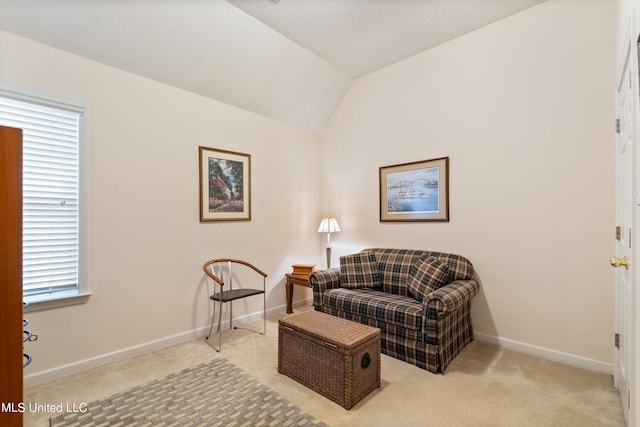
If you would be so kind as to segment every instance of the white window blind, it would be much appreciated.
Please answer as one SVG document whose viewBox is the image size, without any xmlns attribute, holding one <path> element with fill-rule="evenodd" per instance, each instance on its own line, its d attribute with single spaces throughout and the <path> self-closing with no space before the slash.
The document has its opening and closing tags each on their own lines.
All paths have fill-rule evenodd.
<svg viewBox="0 0 640 427">
<path fill-rule="evenodd" d="M 79 288 L 79 146 L 82 111 L 55 107 L 52 102 L 39 103 L 0 96 L 0 124 L 23 129 L 23 295 L 26 301 L 35 301 L 78 294 Z"/>
</svg>

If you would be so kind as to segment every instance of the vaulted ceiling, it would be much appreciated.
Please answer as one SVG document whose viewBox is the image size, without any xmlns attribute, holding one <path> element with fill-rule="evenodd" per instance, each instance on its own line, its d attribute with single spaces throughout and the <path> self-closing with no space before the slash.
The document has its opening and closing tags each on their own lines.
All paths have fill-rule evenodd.
<svg viewBox="0 0 640 427">
<path fill-rule="evenodd" d="M 314 131 L 321 131 L 353 79 L 428 49 L 540 3 L 545 0 L 160 0 L 0 0 L 0 29 L 30 39 L 124 70 Z"/>
</svg>

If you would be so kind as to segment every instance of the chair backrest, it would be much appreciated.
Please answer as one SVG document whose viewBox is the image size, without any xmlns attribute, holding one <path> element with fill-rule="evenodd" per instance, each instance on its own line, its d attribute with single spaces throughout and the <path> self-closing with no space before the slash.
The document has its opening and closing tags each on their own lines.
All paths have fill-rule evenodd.
<svg viewBox="0 0 640 427">
<path fill-rule="evenodd" d="M 219 258 L 210 260 L 204 263 L 203 267 L 203 271 L 221 287 L 228 286 L 230 290 L 234 287 L 232 285 L 233 277 L 233 264 L 240 264 L 246 266 L 252 270 L 266 278 L 267 274 L 249 262 L 241 260 L 228 258 Z M 226 276 L 226 283 L 225 280 L 225 274 Z"/>
<path fill-rule="evenodd" d="M 210 260 L 203 266 L 203 270 L 209 277 L 213 279 L 213 284 L 215 290 L 216 285 L 220 287 L 232 288 L 232 265 L 230 261 L 226 260 Z M 224 271 L 226 266 L 226 272 Z"/>
</svg>

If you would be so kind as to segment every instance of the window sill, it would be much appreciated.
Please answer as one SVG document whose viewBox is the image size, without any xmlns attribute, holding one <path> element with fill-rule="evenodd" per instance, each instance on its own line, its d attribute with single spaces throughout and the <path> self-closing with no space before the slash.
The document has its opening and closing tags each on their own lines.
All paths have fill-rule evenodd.
<svg viewBox="0 0 640 427">
<path fill-rule="evenodd" d="M 25 313 L 40 311 L 69 306 L 83 304 L 87 303 L 92 293 L 81 293 L 83 294 L 63 295 L 46 299 L 34 299 L 30 300 L 25 298 L 25 302 L 28 302 L 28 306 L 24 309 Z"/>
</svg>

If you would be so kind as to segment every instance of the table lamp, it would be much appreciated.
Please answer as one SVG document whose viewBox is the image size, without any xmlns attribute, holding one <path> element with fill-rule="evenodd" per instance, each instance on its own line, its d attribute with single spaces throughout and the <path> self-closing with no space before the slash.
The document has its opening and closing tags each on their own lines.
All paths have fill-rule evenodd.
<svg viewBox="0 0 640 427">
<path fill-rule="evenodd" d="M 327 243 L 326 252 L 327 264 L 327 268 L 330 268 L 331 260 L 331 255 L 330 236 L 332 232 L 340 232 L 341 229 L 336 219 L 332 215 L 327 217 L 323 218 L 321 222 L 317 231 L 320 232 L 327 233 Z"/>
</svg>

